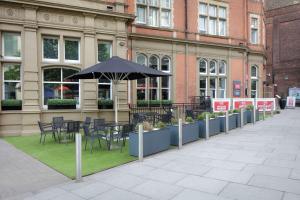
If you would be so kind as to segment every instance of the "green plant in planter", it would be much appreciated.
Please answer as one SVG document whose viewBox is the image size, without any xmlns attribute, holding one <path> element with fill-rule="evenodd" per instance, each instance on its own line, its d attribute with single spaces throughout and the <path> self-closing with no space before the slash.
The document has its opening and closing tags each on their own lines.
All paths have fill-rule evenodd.
<svg viewBox="0 0 300 200">
<path fill-rule="evenodd" d="M 1 103 L 2 107 L 21 107 L 22 105 L 22 100 L 8 99 L 6 100 L 2 100 Z"/>
<path fill-rule="evenodd" d="M 211 113 L 210 116 L 211 119 L 213 119 L 217 117 L 215 113 Z"/>
<path fill-rule="evenodd" d="M 233 113 L 233 110 L 229 110 L 228 113 L 231 114 Z"/>
<path fill-rule="evenodd" d="M 47 103 L 49 107 L 50 106 L 74 106 L 74 105 L 76 106 L 77 101 L 74 99 L 49 99 Z"/>
<path fill-rule="evenodd" d="M 235 109 L 234 108 L 233 113 L 240 113 L 240 110 Z"/>
<path fill-rule="evenodd" d="M 162 129 L 166 127 L 166 124 L 160 121 L 155 125 L 155 128 Z"/>
<path fill-rule="evenodd" d="M 214 113 L 218 116 L 225 116 L 225 113 L 223 112 Z"/>
<path fill-rule="evenodd" d="M 174 118 L 171 118 L 171 124 L 178 124 L 178 120 Z"/>
<path fill-rule="evenodd" d="M 192 117 L 187 117 L 186 120 L 187 123 L 193 123 L 194 121 Z"/>
<path fill-rule="evenodd" d="M 98 105 L 100 108 L 104 108 L 111 109 L 113 108 L 113 102 L 114 104 L 113 100 L 107 99 L 99 99 L 98 101 Z"/>
<path fill-rule="evenodd" d="M 200 115 L 202 115 L 205 120 L 206 118 L 207 113 L 210 117 L 210 112 L 204 112 Z"/>
<path fill-rule="evenodd" d="M 197 117 L 197 120 L 200 121 L 205 120 L 205 118 L 203 114 L 199 114 Z"/>
<path fill-rule="evenodd" d="M 252 105 L 247 105 L 246 109 L 249 110 L 253 110 L 254 108 L 254 106 Z"/>
</svg>

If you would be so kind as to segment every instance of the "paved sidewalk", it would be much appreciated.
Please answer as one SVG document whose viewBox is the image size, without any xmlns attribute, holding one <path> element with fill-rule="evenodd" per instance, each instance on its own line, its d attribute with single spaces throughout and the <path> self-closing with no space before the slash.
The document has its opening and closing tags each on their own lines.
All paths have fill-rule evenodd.
<svg viewBox="0 0 300 200">
<path fill-rule="evenodd" d="M 36 192 L 42 189 L 65 182 L 69 182 L 69 179 L 45 165 L 31 157 L 4 141 L 5 140 L 0 139 L 0 199 L 23 199 L 28 196 L 32 196 Z"/>
<path fill-rule="evenodd" d="M 186 145 L 180 150 L 175 149 L 146 158 L 143 162 L 135 162 L 84 178 L 83 182 L 79 183 L 69 182 L 45 190 L 28 199 L 36 200 L 41 199 L 50 199 L 77 200 L 81 199 L 104 200 L 136 200 L 157 199 L 190 200 L 300 200 L 300 109 L 283 111 L 281 115 L 277 115 L 273 118 L 258 123 L 254 126 L 250 124 L 241 129 L 232 130 L 229 135 L 224 134 L 211 138 L 207 141 L 203 140 Z"/>
</svg>

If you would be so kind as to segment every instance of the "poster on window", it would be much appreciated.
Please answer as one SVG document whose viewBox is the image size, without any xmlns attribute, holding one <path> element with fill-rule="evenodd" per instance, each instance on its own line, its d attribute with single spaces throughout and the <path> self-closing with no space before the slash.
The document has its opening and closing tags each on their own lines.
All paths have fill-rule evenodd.
<svg viewBox="0 0 300 200">
<path fill-rule="evenodd" d="M 254 107 L 254 99 L 252 98 L 234 98 L 233 101 L 233 109 L 238 109 L 245 108 L 243 109 L 247 108 L 248 105 L 253 105 Z"/>
<path fill-rule="evenodd" d="M 212 105 L 213 107 L 213 112 L 225 112 L 229 110 L 230 110 L 231 104 L 231 100 L 229 99 L 213 99 Z"/>
<path fill-rule="evenodd" d="M 289 96 L 294 97 L 297 99 L 295 100 L 300 100 L 300 88 L 289 88 Z"/>
<path fill-rule="evenodd" d="M 295 108 L 296 104 L 296 97 L 292 96 L 288 96 L 287 99 L 286 104 L 286 108 Z"/>
<path fill-rule="evenodd" d="M 237 80 L 234 80 L 233 83 L 233 96 L 236 97 L 240 97 L 241 95 L 241 81 Z"/>
<path fill-rule="evenodd" d="M 259 111 L 263 111 L 265 107 L 265 111 L 271 111 L 276 109 L 275 102 L 275 98 L 257 98 L 256 101 L 256 107 Z"/>
</svg>

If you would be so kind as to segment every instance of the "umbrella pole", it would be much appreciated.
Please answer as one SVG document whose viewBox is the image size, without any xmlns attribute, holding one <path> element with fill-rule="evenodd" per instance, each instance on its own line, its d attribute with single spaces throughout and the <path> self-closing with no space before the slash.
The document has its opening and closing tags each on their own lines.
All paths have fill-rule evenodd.
<svg viewBox="0 0 300 200">
<path fill-rule="evenodd" d="M 115 123 L 118 123 L 118 100 L 117 91 L 118 93 L 117 89 L 117 85 L 118 84 L 114 83 L 114 104 L 115 118 Z"/>
</svg>

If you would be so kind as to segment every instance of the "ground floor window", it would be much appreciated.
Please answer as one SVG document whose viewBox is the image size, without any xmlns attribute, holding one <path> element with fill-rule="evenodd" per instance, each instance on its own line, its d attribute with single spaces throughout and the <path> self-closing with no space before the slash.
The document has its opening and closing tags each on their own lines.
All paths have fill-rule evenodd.
<svg viewBox="0 0 300 200">
<path fill-rule="evenodd" d="M 79 107 L 80 94 L 79 89 L 79 80 L 68 80 L 64 78 L 66 78 L 80 71 L 76 69 L 67 68 L 63 67 L 51 67 L 53 68 L 48 68 L 43 70 L 43 105 L 46 106 L 49 99 L 75 99 L 77 102 L 77 106 Z"/>
<path fill-rule="evenodd" d="M 112 85 L 110 80 L 105 80 L 105 79 L 103 80 L 99 80 L 98 83 L 98 98 L 101 99 L 112 99 L 112 89 L 111 85 Z"/>
<path fill-rule="evenodd" d="M 137 100 L 170 100 L 171 98 L 171 81 L 169 77 L 164 77 L 162 78 L 153 78 L 141 79 L 137 80 Z M 168 56 L 164 56 L 161 58 L 155 55 L 152 55 L 148 57 L 146 55 L 142 54 L 138 54 L 137 57 L 137 63 L 147 66 L 154 69 L 169 73 L 171 72 L 171 60 Z"/>
<path fill-rule="evenodd" d="M 258 68 L 255 64 L 254 66 L 251 66 L 251 98 L 257 98 L 258 96 Z"/>
<path fill-rule="evenodd" d="M 12 63 L 5 63 L 3 66 L 3 99 L 15 99 L 20 100 L 22 99 L 21 86 L 21 74 L 20 69 L 21 71 L 21 66 L 20 64 Z"/>
</svg>

